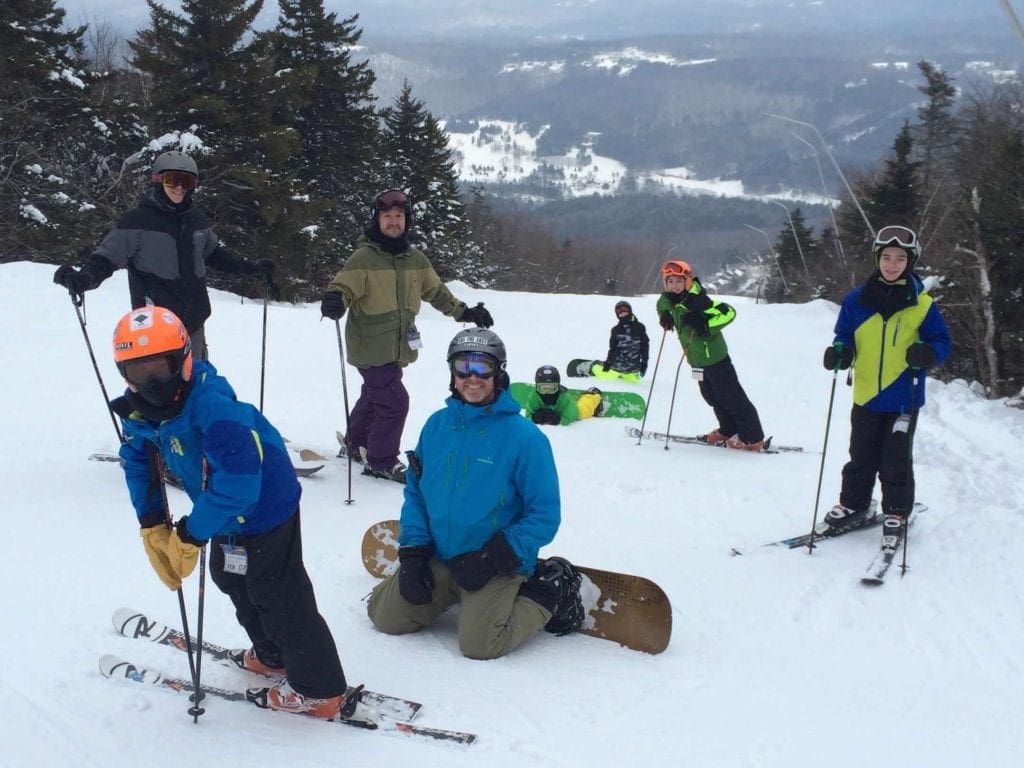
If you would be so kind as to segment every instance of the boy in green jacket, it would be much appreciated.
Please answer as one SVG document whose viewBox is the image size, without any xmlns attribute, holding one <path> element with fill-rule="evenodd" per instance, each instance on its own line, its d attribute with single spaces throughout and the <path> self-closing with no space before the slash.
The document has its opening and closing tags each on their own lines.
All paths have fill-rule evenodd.
<svg viewBox="0 0 1024 768">
<path fill-rule="evenodd" d="M 750 451 L 761 451 L 764 446 L 764 433 L 756 410 L 739 383 L 722 331 L 736 316 L 735 309 L 726 303 L 713 300 L 709 297 L 688 263 L 680 260 L 671 260 L 663 263 L 662 274 L 665 291 L 656 302 L 659 322 L 664 330 L 675 330 L 698 384 L 702 397 L 712 408 L 718 421 L 718 427 L 705 435 L 704 439 L 709 443 Z"/>
</svg>

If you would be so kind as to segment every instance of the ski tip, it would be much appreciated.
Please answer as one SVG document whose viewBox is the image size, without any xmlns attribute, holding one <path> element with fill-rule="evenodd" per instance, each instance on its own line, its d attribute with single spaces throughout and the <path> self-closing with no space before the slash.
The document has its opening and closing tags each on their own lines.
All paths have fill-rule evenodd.
<svg viewBox="0 0 1024 768">
<path fill-rule="evenodd" d="M 113 677 L 116 673 L 129 665 L 129 663 L 114 655 L 110 654 L 105 654 L 99 658 L 99 668 L 102 675 L 107 678 Z"/>
<path fill-rule="evenodd" d="M 133 637 L 135 634 L 135 628 L 140 622 L 145 620 L 145 615 L 133 609 L 127 608 L 120 608 L 115 611 L 112 617 L 112 621 L 115 629 L 122 635 L 128 637 Z"/>
</svg>

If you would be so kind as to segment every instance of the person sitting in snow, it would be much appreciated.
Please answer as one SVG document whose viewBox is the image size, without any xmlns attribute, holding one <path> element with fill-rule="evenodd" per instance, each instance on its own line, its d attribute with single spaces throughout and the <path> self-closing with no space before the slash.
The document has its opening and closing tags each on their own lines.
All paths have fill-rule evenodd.
<svg viewBox="0 0 1024 768">
<path fill-rule="evenodd" d="M 925 291 L 913 268 L 921 253 L 915 231 L 902 226 L 887 226 L 879 230 L 872 248 L 875 270 L 865 283 L 846 294 L 836 321 L 834 341 L 824 352 L 823 366 L 833 372 L 853 367 L 853 400 L 849 451 L 850 459 L 843 467 L 840 500 L 825 516 L 831 526 L 842 529 L 856 527 L 868 518 L 876 475 L 882 486 L 883 536 L 891 538 L 885 543 L 895 549 L 904 532 L 906 518 L 914 503 L 912 447 L 918 412 L 924 404 L 926 371 L 942 362 L 950 352 L 950 335 L 938 306 Z"/>
<path fill-rule="evenodd" d="M 526 417 L 540 425 L 567 425 L 585 418 L 600 415 L 602 408 L 602 392 L 597 388 L 592 388 L 576 397 L 560 384 L 560 375 L 557 369 L 549 365 L 544 365 L 537 370 L 535 376 L 535 386 L 524 407 Z"/>
<path fill-rule="evenodd" d="M 620 300 L 613 308 L 618 321 L 611 329 L 608 352 L 604 361 L 591 369 L 591 375 L 599 379 L 608 380 L 620 379 L 632 383 L 638 383 L 647 372 L 649 353 L 649 340 L 644 324 L 638 321 L 628 301 Z"/>
<path fill-rule="evenodd" d="M 125 439 L 120 452 L 129 493 L 139 522 L 144 549 L 161 582 L 176 591 L 195 568 L 201 548 L 211 540 L 210 571 L 214 584 L 232 600 L 237 618 L 252 643 L 251 649 L 231 653 L 241 669 L 281 678 L 269 688 L 252 691 L 252 701 L 259 706 L 331 719 L 350 714 L 342 711 L 347 685 L 334 640 L 320 612 L 303 562 L 299 517 L 300 487 L 281 435 L 254 406 L 238 401 L 230 385 L 209 362 L 194 359 L 189 336 L 181 320 L 167 308 L 150 306 L 129 311 L 116 325 L 113 342 L 114 361 L 127 384 L 125 395 L 111 402 L 111 409 L 121 417 Z M 160 477 L 164 463 L 180 479 L 194 506 L 172 526 Z"/>
<path fill-rule="evenodd" d="M 664 331 L 675 330 L 704 400 L 713 409 L 719 425 L 705 436 L 707 442 L 736 449 L 760 451 L 764 448 L 764 434 L 757 412 L 739 382 L 722 331 L 736 316 L 736 310 L 728 304 L 710 298 L 686 261 L 669 260 L 661 267 L 665 290 L 657 301 L 659 322 Z"/>
<path fill-rule="evenodd" d="M 561 635 L 577 631 L 585 617 L 580 590 L 582 575 L 566 560 L 557 556 L 538 561 L 538 549 L 552 541 L 560 525 L 560 498 L 557 472 L 549 440 L 535 425 L 520 416 L 520 407 L 510 394 L 504 342 L 491 330 L 472 327 L 456 334 L 448 348 L 451 398 L 425 422 L 416 450 L 407 454 L 410 463 L 400 521 L 399 570 L 374 588 L 366 608 L 371 621 L 382 632 L 395 635 L 418 632 L 459 602 L 458 640 L 461 653 L 472 659 L 493 659 L 509 653 L 542 629 Z"/>
</svg>

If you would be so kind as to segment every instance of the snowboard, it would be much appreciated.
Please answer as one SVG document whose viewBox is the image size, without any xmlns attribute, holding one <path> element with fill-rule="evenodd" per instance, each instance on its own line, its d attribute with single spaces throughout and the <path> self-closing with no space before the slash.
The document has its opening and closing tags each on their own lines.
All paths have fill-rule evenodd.
<svg viewBox="0 0 1024 768">
<path fill-rule="evenodd" d="M 593 367 L 602 363 L 603 361 L 598 360 L 576 359 L 572 359 L 566 367 L 566 375 L 569 377 L 587 377 L 591 376 L 591 372 Z"/>
<path fill-rule="evenodd" d="M 645 402 L 643 396 L 638 393 L 602 390 L 602 397 L 603 407 L 599 417 L 609 417 L 643 419 L 645 410 Z M 521 408 L 525 408 L 531 394 L 534 390 L 534 384 L 522 382 L 513 382 L 510 390 L 513 397 L 519 404 Z M 569 393 L 577 398 L 587 390 L 569 389 Z"/>
<path fill-rule="evenodd" d="M 581 595 L 587 615 L 579 631 L 584 634 L 618 643 L 631 649 L 652 654 L 662 653 L 669 646 L 672 626 L 672 611 L 669 598 L 657 584 L 643 577 L 580 566 L 572 563 L 583 576 Z M 394 572 L 398 565 L 398 548 L 399 520 L 385 520 L 370 526 L 365 533 L 362 542 L 362 559 L 364 566 L 371 575 L 382 578 Z"/>
</svg>

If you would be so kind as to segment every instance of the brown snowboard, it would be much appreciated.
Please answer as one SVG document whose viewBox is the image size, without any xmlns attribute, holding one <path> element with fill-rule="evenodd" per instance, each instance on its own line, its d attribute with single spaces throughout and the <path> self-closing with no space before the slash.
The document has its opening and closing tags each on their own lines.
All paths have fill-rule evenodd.
<svg viewBox="0 0 1024 768">
<path fill-rule="evenodd" d="M 672 615 L 669 598 L 657 584 L 643 577 L 580 566 L 575 566 L 584 576 L 581 595 L 588 614 L 580 631 L 585 634 L 619 643 L 632 649 L 657 655 L 666 649 L 671 639 Z M 362 545 L 362 561 L 368 572 L 380 578 L 390 575 L 397 567 L 399 524 L 398 520 L 385 520 L 370 526 L 364 534 Z"/>
</svg>

